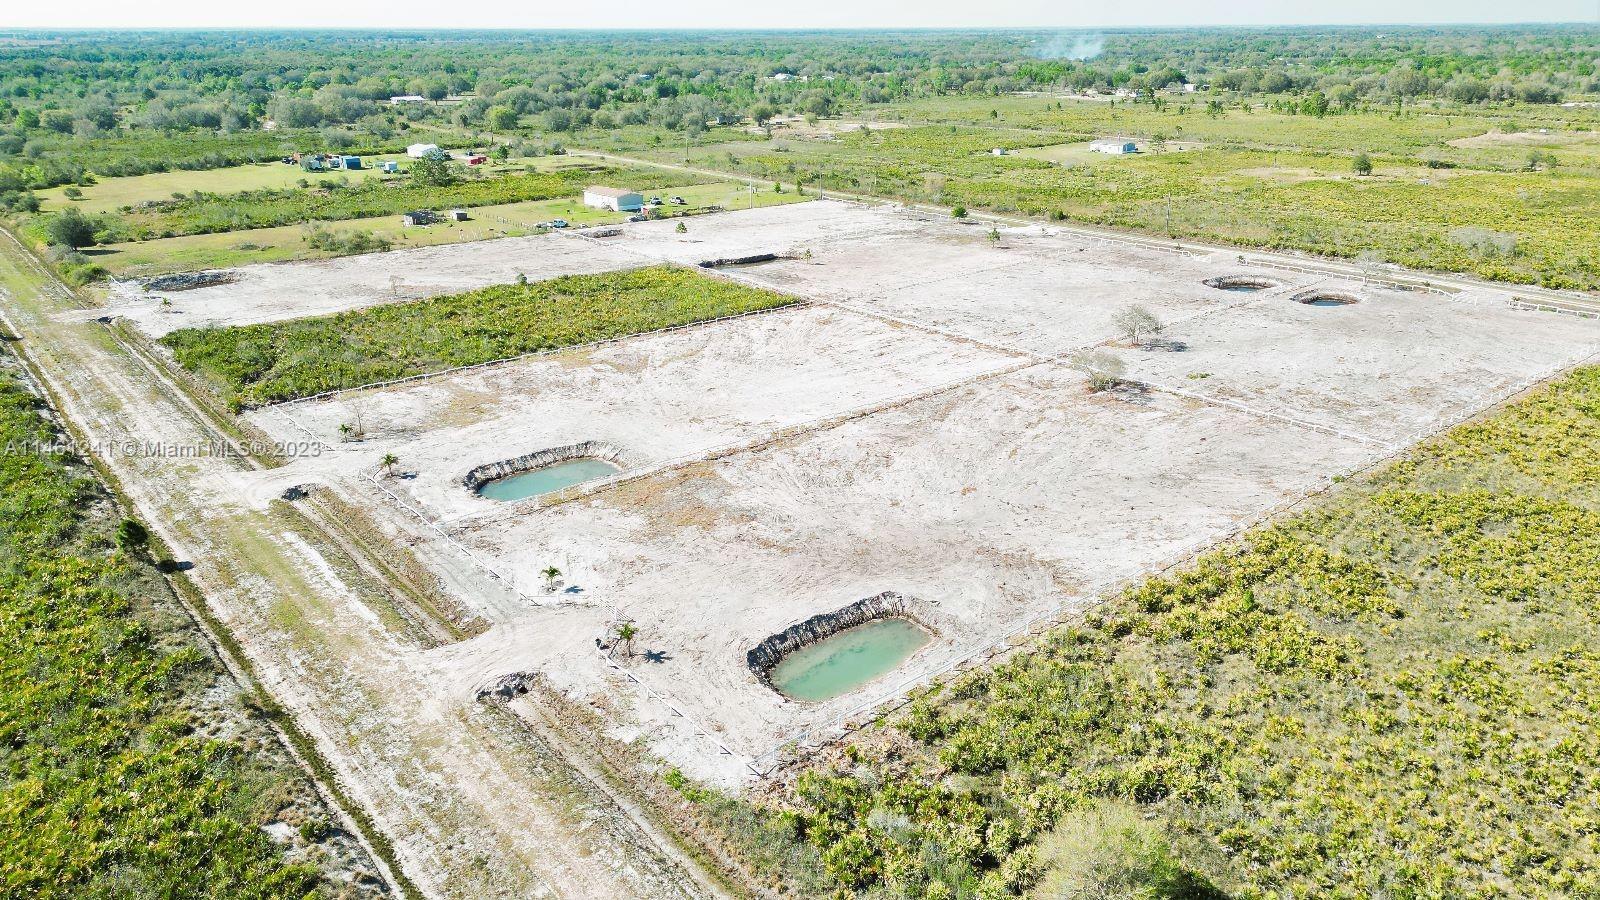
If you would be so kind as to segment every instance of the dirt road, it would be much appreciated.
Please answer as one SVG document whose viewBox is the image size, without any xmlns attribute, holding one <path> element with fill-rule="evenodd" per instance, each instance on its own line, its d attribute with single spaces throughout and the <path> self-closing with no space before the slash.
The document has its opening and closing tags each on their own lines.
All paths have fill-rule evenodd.
<svg viewBox="0 0 1600 900">
<path fill-rule="evenodd" d="M 73 296 L 6 234 L 0 236 L 0 309 L 21 350 L 40 372 L 61 412 L 78 427 L 138 510 L 181 559 L 187 561 L 214 617 L 236 639 L 262 686 L 289 712 L 329 766 L 345 796 L 364 809 L 390 844 L 402 872 L 429 897 L 695 897 L 708 891 L 602 792 L 508 714 L 483 706 L 436 673 L 422 649 L 386 619 L 381 591 L 296 513 L 280 504 L 264 509 L 247 498 L 248 462 L 219 452 L 219 437 L 177 389 L 120 343 L 108 329 L 77 313 Z"/>
</svg>

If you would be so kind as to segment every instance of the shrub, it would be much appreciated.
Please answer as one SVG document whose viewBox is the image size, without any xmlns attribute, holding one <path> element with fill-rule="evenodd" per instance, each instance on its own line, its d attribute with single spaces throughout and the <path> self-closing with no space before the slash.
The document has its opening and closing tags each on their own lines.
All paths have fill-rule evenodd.
<svg viewBox="0 0 1600 900">
<path fill-rule="evenodd" d="M 1449 232 L 1449 241 L 1471 252 L 1480 258 L 1509 257 L 1516 255 L 1517 240 L 1515 235 L 1477 226 L 1466 226 L 1453 229 Z"/>
<path fill-rule="evenodd" d="M 333 231 L 314 225 L 307 230 L 306 242 L 309 247 L 333 253 L 337 255 L 348 255 L 386 251 L 392 248 L 392 241 L 387 237 L 366 231 Z"/>
<path fill-rule="evenodd" d="M 68 248 L 74 250 L 94 244 L 98 227 L 95 221 L 84 215 L 75 208 L 70 207 L 46 218 L 42 226 L 42 233 L 49 244 Z"/>
<path fill-rule="evenodd" d="M 1120 357 L 1105 351 L 1080 351 L 1073 354 L 1069 361 L 1072 367 L 1088 375 L 1090 391 L 1099 392 L 1117 387 L 1122 381 L 1125 375 L 1125 366 Z"/>
</svg>

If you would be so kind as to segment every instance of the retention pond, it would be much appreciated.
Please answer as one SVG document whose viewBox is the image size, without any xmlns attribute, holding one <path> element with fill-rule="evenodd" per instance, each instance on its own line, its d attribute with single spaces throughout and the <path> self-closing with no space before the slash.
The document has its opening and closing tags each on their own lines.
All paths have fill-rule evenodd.
<svg viewBox="0 0 1600 900">
<path fill-rule="evenodd" d="M 787 696 L 801 701 L 823 701 L 845 694 L 890 672 L 928 643 L 932 636 L 910 620 L 895 617 L 874 620 L 842 631 L 799 649 L 783 658 L 770 672 L 770 683 Z"/>
<path fill-rule="evenodd" d="M 606 460 L 593 458 L 577 458 L 558 462 L 536 469 L 487 482 L 478 489 L 481 496 L 493 500 L 510 502 L 549 493 L 589 481 L 610 476 L 621 470 L 618 466 Z"/>
</svg>

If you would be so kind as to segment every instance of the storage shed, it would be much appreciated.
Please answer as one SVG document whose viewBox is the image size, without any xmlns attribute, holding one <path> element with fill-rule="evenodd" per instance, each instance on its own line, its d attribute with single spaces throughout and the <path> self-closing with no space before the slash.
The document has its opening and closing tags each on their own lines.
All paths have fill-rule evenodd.
<svg viewBox="0 0 1600 900">
<path fill-rule="evenodd" d="M 1138 149 L 1134 141 L 1122 139 L 1104 139 L 1093 141 L 1090 145 L 1090 149 L 1095 152 L 1113 155 L 1123 155 L 1137 153 Z"/>
<path fill-rule="evenodd" d="M 644 204 L 642 195 L 637 192 L 621 189 L 597 186 L 592 186 L 585 189 L 582 202 L 587 206 L 621 212 L 636 212 L 641 210 Z"/>
</svg>

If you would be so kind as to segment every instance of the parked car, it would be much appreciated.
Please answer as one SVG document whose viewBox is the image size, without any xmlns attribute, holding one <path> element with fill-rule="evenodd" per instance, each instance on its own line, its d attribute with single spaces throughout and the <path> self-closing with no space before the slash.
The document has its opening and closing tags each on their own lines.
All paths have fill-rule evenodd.
<svg viewBox="0 0 1600 900">
<path fill-rule="evenodd" d="M 648 221 L 648 216 L 637 214 L 628 217 L 626 221 L 632 223 Z"/>
<path fill-rule="evenodd" d="M 553 220 L 549 223 L 550 227 L 559 229 L 568 227 L 569 223 L 563 219 L 558 218 Z"/>
<path fill-rule="evenodd" d="M 670 198 L 670 203 L 674 205 L 686 205 L 686 200 L 680 196 L 674 196 Z"/>
<path fill-rule="evenodd" d="M 648 206 L 659 206 L 664 204 L 660 197 L 653 197 L 648 199 L 646 202 Z"/>
</svg>

